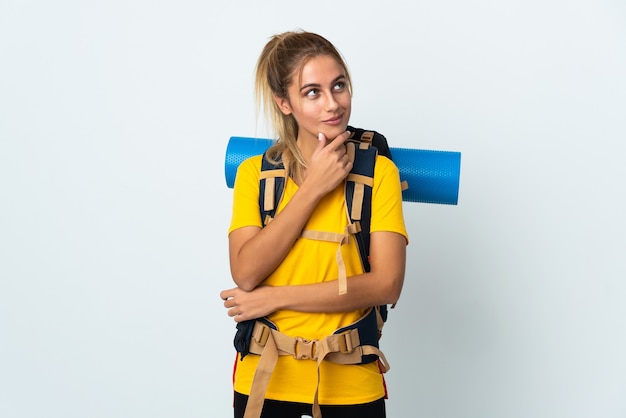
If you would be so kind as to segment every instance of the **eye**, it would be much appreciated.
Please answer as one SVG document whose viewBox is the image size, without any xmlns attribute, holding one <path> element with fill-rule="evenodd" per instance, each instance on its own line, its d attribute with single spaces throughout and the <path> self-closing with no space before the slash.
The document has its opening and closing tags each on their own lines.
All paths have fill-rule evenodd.
<svg viewBox="0 0 626 418">
<path fill-rule="evenodd" d="M 342 91 L 346 86 L 345 82 L 341 81 L 340 81 L 336 83 L 333 88 L 336 91 Z"/>
<path fill-rule="evenodd" d="M 305 94 L 306 97 L 313 98 L 319 95 L 319 91 L 317 88 L 313 88 L 311 89 L 306 91 Z"/>
</svg>

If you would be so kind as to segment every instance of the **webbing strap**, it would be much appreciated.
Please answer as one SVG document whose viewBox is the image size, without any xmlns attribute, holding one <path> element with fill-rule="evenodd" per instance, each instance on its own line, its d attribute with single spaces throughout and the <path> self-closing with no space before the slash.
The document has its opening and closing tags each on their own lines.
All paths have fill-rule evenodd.
<svg viewBox="0 0 626 418">
<path fill-rule="evenodd" d="M 268 384 L 278 359 L 278 353 L 274 338 L 268 338 L 253 378 L 251 389 L 247 404 L 245 409 L 244 418 L 260 418 Z"/>
<path fill-rule="evenodd" d="M 366 131 L 364 132 L 363 132 L 360 138 L 361 141 L 366 143 L 371 144 L 374 137 L 374 132 L 370 131 Z"/>
<path fill-rule="evenodd" d="M 272 216 L 268 213 L 275 213 L 278 205 L 278 196 L 276 196 L 276 185 L 277 179 L 282 180 L 283 188 L 285 183 L 284 177 L 285 179 L 286 172 L 284 168 L 278 168 L 272 169 L 261 170 L 260 175 L 260 182 L 264 182 L 263 205 L 262 211 L 267 212 L 266 218 L 262 220 L 265 226 L 272 220 Z"/>
<path fill-rule="evenodd" d="M 274 203 L 275 181 L 275 177 L 270 177 L 265 179 L 264 202 L 264 211 L 270 211 L 274 209 Z"/>
<path fill-rule="evenodd" d="M 258 320 L 255 324 L 250 343 L 250 352 L 261 356 L 254 376 L 244 418 L 260 418 L 266 391 L 279 355 L 290 355 L 299 360 L 315 360 L 317 364 L 317 382 L 313 402 L 313 418 L 322 418 L 319 403 L 319 388 L 321 379 L 320 370 L 321 364 L 325 360 L 341 364 L 361 364 L 363 355 L 374 354 L 379 356 L 380 369 L 384 373 L 388 371 L 390 367 L 383 353 L 376 347 L 367 345 L 361 347 L 358 330 L 354 328 L 341 333 L 328 336 L 321 340 L 311 340 L 300 337 L 292 337 L 285 335 Z"/>
<path fill-rule="evenodd" d="M 318 231 L 310 230 L 304 230 L 301 234 L 301 238 L 305 238 L 315 240 L 334 242 L 342 244 L 347 243 L 349 239 L 349 234 L 347 233 L 342 234 L 331 232 Z"/>
<path fill-rule="evenodd" d="M 349 173 L 347 177 L 347 181 L 352 181 L 356 183 L 360 183 L 366 185 L 370 187 L 373 187 L 373 180 L 371 177 L 363 175 L 353 173 Z"/>
<path fill-rule="evenodd" d="M 270 169 L 266 170 L 262 170 L 260 173 L 260 179 L 270 178 L 275 177 L 285 177 L 285 169 Z"/>
<path fill-rule="evenodd" d="M 341 250 L 341 246 L 349 242 L 351 228 L 346 227 L 346 232 L 342 234 L 330 232 L 307 230 L 303 231 L 300 237 L 314 240 L 318 240 L 339 243 L 336 252 L 336 261 L 338 269 L 338 278 L 339 294 L 347 294 L 347 273 Z"/>
<path fill-rule="evenodd" d="M 373 187 L 373 178 L 366 176 L 352 173 L 348 175 L 347 180 L 353 182 L 354 186 L 352 196 L 352 205 L 350 214 L 350 218 L 354 220 L 362 220 L 362 212 L 365 193 L 365 186 Z"/>
</svg>

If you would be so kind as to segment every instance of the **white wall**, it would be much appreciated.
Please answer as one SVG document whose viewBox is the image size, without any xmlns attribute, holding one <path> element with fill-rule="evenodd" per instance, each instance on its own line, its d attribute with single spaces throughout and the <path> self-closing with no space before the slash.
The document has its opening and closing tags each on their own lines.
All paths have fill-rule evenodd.
<svg viewBox="0 0 626 418">
<path fill-rule="evenodd" d="M 299 27 L 326 35 L 345 54 L 353 74 L 356 88 L 352 124 L 384 132 L 393 146 L 462 151 L 461 194 L 458 207 L 406 203 L 406 219 L 411 237 L 406 287 L 386 328 L 383 345 L 393 368 L 388 375 L 390 417 L 485 418 L 626 417 L 626 220 L 624 151 L 626 102 L 626 6 L 620 1 L 571 0 L 398 2 L 182 1 L 1 1 L 0 12 L 0 417 L 230 417 L 233 324 L 223 310 L 217 292 L 231 285 L 226 250 L 231 191 L 225 187 L 223 161 L 229 136 L 258 136 L 252 99 L 252 74 L 256 58 L 270 34 Z"/>
</svg>

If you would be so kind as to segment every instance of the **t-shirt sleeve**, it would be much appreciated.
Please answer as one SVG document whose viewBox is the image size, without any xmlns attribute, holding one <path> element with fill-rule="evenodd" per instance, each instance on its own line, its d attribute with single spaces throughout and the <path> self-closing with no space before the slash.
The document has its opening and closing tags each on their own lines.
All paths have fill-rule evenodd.
<svg viewBox="0 0 626 418">
<path fill-rule="evenodd" d="M 229 235 L 233 231 L 240 228 L 248 226 L 255 226 L 262 227 L 259 204 L 259 191 L 260 171 L 262 156 L 255 156 L 247 159 L 240 164 L 237 170 L 233 190 L 233 197 L 232 214 L 230 226 L 228 230 Z"/>
<path fill-rule="evenodd" d="M 404 220 L 402 204 L 402 194 L 399 171 L 393 162 L 386 157 L 382 156 L 378 156 L 375 168 L 374 177 L 374 185 L 372 193 L 372 210 L 370 232 L 380 232 L 385 231 L 398 233 L 402 235 L 406 238 L 408 244 L 408 236 L 405 225 Z"/>
</svg>

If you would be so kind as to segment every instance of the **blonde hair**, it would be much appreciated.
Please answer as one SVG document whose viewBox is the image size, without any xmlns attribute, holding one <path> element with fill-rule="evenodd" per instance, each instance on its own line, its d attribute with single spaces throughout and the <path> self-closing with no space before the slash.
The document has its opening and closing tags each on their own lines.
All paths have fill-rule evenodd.
<svg viewBox="0 0 626 418">
<path fill-rule="evenodd" d="M 294 81 L 294 76 L 301 74 L 303 68 L 310 59 L 319 56 L 326 55 L 332 57 L 344 68 L 349 89 L 351 89 L 351 81 L 347 66 L 339 51 L 326 39 L 318 34 L 302 31 L 291 31 L 272 36 L 264 48 L 257 62 L 255 82 L 255 94 L 258 114 L 263 113 L 268 123 L 274 130 L 277 140 L 275 144 L 268 150 L 268 157 L 274 164 L 281 155 L 286 164 L 287 171 L 296 178 L 300 178 L 301 173 L 306 164 L 296 142 L 298 134 L 298 125 L 292 114 L 286 115 L 282 113 L 274 98 L 289 99 L 288 88 Z"/>
</svg>

